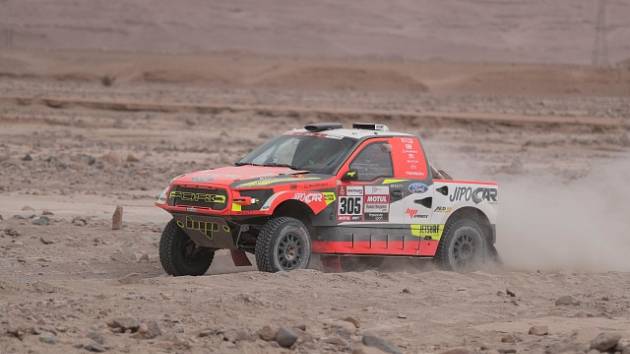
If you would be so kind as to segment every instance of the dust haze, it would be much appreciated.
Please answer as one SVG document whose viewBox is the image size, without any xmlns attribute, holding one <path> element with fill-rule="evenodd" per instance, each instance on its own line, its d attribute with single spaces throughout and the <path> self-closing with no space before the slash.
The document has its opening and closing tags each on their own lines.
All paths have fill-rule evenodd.
<svg viewBox="0 0 630 354">
<path fill-rule="evenodd" d="M 500 185 L 502 205 L 497 246 L 506 265 L 513 269 L 579 271 L 597 272 L 604 271 L 630 271 L 630 258 L 627 253 L 630 248 L 630 219 L 628 215 L 627 203 L 630 199 L 630 187 L 626 177 L 630 172 L 630 157 L 610 161 L 595 163 L 586 176 L 567 181 L 555 176 L 545 175 L 531 175 L 508 180 Z"/>
</svg>

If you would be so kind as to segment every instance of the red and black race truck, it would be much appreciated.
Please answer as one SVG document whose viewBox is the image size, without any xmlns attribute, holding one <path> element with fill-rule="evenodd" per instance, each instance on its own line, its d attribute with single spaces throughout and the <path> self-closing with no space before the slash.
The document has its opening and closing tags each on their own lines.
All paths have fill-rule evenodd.
<svg viewBox="0 0 630 354">
<path fill-rule="evenodd" d="M 340 123 L 317 123 L 287 132 L 260 146 L 232 166 L 190 173 L 174 178 L 155 204 L 174 216 L 162 233 L 159 249 L 161 263 L 167 273 L 175 276 L 204 274 L 210 266 L 216 250 L 229 249 L 236 265 L 251 265 L 245 253 L 253 253 L 259 270 L 270 272 L 307 268 L 313 254 L 319 254 L 324 262 L 330 265 L 356 264 L 377 265 L 384 256 L 432 257 L 441 268 L 458 271 L 474 269 L 496 253 L 495 249 L 498 188 L 495 182 L 454 180 L 429 164 L 418 136 L 390 131 L 384 125 L 359 123 L 346 130 Z"/>
</svg>

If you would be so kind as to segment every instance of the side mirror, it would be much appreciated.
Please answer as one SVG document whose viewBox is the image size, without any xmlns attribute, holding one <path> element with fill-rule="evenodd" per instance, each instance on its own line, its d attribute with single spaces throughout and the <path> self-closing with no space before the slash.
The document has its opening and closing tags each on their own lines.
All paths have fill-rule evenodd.
<svg viewBox="0 0 630 354">
<path fill-rule="evenodd" d="M 351 170 L 353 169 L 349 170 L 345 173 L 344 174 L 341 179 L 343 181 L 353 181 L 358 180 L 358 174 L 356 170 Z"/>
</svg>

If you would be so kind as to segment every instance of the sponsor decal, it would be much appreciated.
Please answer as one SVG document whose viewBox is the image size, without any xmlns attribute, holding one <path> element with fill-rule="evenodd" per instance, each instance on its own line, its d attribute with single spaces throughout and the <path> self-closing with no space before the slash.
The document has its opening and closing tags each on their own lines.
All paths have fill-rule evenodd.
<svg viewBox="0 0 630 354">
<path fill-rule="evenodd" d="M 324 199 L 324 197 L 322 193 L 316 192 L 304 193 L 300 192 L 295 194 L 293 198 L 305 203 L 320 202 Z"/>
<path fill-rule="evenodd" d="M 330 205 L 332 203 L 336 200 L 336 196 L 334 192 L 322 192 L 323 197 L 324 195 L 324 200 L 326 204 L 326 205 Z"/>
<path fill-rule="evenodd" d="M 388 213 L 372 213 L 370 212 L 365 214 L 365 221 L 383 222 L 387 222 L 388 220 Z"/>
<path fill-rule="evenodd" d="M 389 211 L 389 204 L 365 204 L 364 207 L 364 212 L 367 213 L 388 213 Z"/>
<path fill-rule="evenodd" d="M 434 212 L 439 213 L 450 213 L 452 211 L 452 207 L 439 206 L 435 208 Z"/>
<path fill-rule="evenodd" d="M 213 239 L 216 232 L 222 231 L 227 233 L 231 232 L 229 226 L 225 224 L 221 225 L 219 223 L 196 220 L 189 216 L 186 216 L 184 221 L 180 220 L 176 221 L 177 225 L 182 229 L 194 231 L 198 231 L 204 234 L 209 240 Z"/>
<path fill-rule="evenodd" d="M 346 195 L 351 196 L 362 196 L 364 192 L 363 187 L 364 186 L 347 186 L 345 192 Z"/>
<path fill-rule="evenodd" d="M 410 218 L 420 219 L 424 219 L 428 218 L 429 215 L 427 214 L 418 214 L 419 210 L 410 208 L 407 208 L 405 212 Z"/>
<path fill-rule="evenodd" d="M 424 193 L 428 190 L 428 186 L 426 184 L 417 182 L 419 183 L 413 183 L 409 185 L 408 189 L 410 193 Z"/>
<path fill-rule="evenodd" d="M 389 195 L 389 186 L 378 185 L 376 186 L 365 186 L 365 194 L 368 195 Z"/>
<path fill-rule="evenodd" d="M 452 194 L 450 195 L 449 199 L 451 202 L 460 201 L 472 201 L 476 204 L 478 204 L 484 200 L 491 203 L 497 202 L 497 196 L 498 192 L 496 188 L 481 187 L 474 189 L 470 187 L 456 187 Z"/>
<path fill-rule="evenodd" d="M 210 203 L 224 204 L 226 201 L 226 196 L 222 195 L 206 193 L 202 193 L 183 191 L 171 191 L 168 197 L 173 199 L 177 198 L 183 201 L 197 202 L 200 201 Z"/>
<path fill-rule="evenodd" d="M 432 240 L 436 241 L 440 239 L 444 229 L 444 225 L 440 224 L 410 224 L 411 232 L 412 236 L 422 238 L 425 240 Z"/>
<path fill-rule="evenodd" d="M 366 195 L 365 198 L 365 203 L 368 204 L 368 203 L 373 204 L 388 204 L 389 202 L 389 195 Z"/>
<path fill-rule="evenodd" d="M 339 196 L 339 202 L 338 215 L 361 215 L 363 210 L 363 196 Z"/>
</svg>

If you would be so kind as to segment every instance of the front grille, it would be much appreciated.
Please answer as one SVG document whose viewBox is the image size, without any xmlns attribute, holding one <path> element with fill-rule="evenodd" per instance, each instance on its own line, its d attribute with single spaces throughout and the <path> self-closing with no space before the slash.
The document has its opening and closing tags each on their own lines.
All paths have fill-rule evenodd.
<svg viewBox="0 0 630 354">
<path fill-rule="evenodd" d="M 227 191 L 222 188 L 188 188 L 177 186 L 169 192 L 168 201 L 168 205 L 175 206 L 186 206 L 204 208 L 208 208 L 214 210 L 223 210 L 227 205 Z"/>
</svg>

